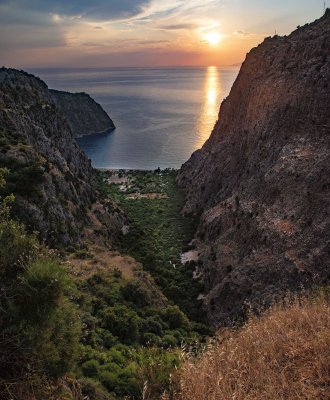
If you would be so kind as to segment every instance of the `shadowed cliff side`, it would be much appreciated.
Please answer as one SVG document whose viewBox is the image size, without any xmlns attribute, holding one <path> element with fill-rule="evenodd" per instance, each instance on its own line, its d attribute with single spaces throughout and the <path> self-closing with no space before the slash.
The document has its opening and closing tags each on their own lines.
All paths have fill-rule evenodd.
<svg viewBox="0 0 330 400">
<path fill-rule="evenodd" d="M 95 172 L 91 166 L 90 161 L 77 144 L 65 116 L 55 103 L 52 95 L 44 82 L 30 74 L 12 69 L 0 68 L 0 167 L 6 167 L 10 172 L 7 178 L 7 184 L 0 194 L 14 193 L 15 199 L 13 210 L 16 217 L 25 223 L 28 228 L 38 230 L 41 238 L 51 245 L 73 243 L 79 242 L 84 236 L 96 233 L 100 237 L 111 239 L 122 226 L 123 217 L 113 204 L 98 204 Z M 85 119 L 89 118 L 90 113 L 86 113 Z"/>
<path fill-rule="evenodd" d="M 64 114 L 71 129 L 75 137 L 77 137 L 94 133 L 101 133 L 115 129 L 114 123 L 103 109 L 100 104 L 96 103 L 87 93 L 72 93 L 54 90 L 50 90 L 50 93 L 54 99 L 59 109 L 61 109 Z"/>
<path fill-rule="evenodd" d="M 326 284 L 330 281 L 328 262 L 330 250 L 329 244 L 330 220 L 329 212 L 330 136 L 330 10 L 324 16 L 313 23 L 299 28 L 289 36 L 268 38 L 248 54 L 229 96 L 221 106 L 218 121 L 208 141 L 181 168 L 178 181 L 186 190 L 185 212 L 202 213 L 196 236 L 200 255 L 200 268 L 206 288 L 204 304 L 210 322 L 214 324 L 229 323 L 244 312 L 244 306 L 248 302 L 254 306 L 271 303 L 272 299 L 288 290 L 298 290 L 302 287 Z"/>
</svg>

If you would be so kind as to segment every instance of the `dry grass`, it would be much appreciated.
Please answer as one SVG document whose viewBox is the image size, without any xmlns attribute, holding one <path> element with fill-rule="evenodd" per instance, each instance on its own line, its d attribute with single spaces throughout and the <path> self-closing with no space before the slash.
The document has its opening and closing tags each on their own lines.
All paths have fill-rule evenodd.
<svg viewBox="0 0 330 400">
<path fill-rule="evenodd" d="M 269 400 L 301 400 L 305 399 L 321 400 L 330 399 L 330 382 L 329 378 L 330 356 L 330 314 L 329 304 L 324 298 L 316 300 L 295 300 L 291 305 L 283 306 L 276 305 L 259 318 L 251 317 L 245 326 L 235 331 L 220 334 L 217 340 L 208 346 L 204 353 L 198 358 L 188 354 L 178 373 L 174 378 L 174 386 L 177 392 L 172 398 L 176 400 Z"/>
<path fill-rule="evenodd" d="M 97 273 L 103 273 L 107 274 L 111 273 L 115 270 L 119 270 L 122 274 L 124 278 L 130 279 L 134 276 L 134 272 L 141 269 L 142 267 L 140 263 L 130 256 L 121 254 L 117 251 L 110 250 L 102 246 L 89 246 L 90 257 L 86 259 L 82 259 L 71 254 L 67 259 L 68 271 L 76 277 L 80 279 L 87 279 Z"/>
</svg>

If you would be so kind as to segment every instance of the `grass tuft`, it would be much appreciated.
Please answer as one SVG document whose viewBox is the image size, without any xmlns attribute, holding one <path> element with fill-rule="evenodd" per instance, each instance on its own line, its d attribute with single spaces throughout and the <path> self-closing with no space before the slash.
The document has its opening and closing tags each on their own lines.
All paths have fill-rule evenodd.
<svg viewBox="0 0 330 400">
<path fill-rule="evenodd" d="M 275 400 L 329 399 L 330 373 L 330 312 L 329 303 L 324 296 L 317 299 L 296 299 L 292 302 L 274 306 L 260 317 L 252 316 L 244 326 L 236 330 L 219 332 L 217 339 L 209 345 L 203 353 L 198 357 L 188 353 L 184 354 L 184 361 L 180 369 L 174 378 L 175 394 L 172 398 L 176 400 L 227 400 L 231 399 L 240 400 Z"/>
</svg>

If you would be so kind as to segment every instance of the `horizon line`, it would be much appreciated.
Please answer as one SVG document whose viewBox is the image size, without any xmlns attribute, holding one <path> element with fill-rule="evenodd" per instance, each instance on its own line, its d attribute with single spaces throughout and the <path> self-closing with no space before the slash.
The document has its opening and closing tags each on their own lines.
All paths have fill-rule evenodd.
<svg viewBox="0 0 330 400">
<path fill-rule="evenodd" d="M 28 70 L 26 69 L 35 70 L 44 70 L 49 69 L 47 70 L 64 69 L 68 70 L 99 69 L 106 69 L 129 68 L 136 68 L 134 69 L 141 68 L 200 68 L 215 67 L 219 68 L 232 67 L 240 67 L 243 62 L 244 61 L 232 64 L 227 64 L 217 65 L 213 64 L 197 65 L 147 65 L 143 66 L 139 65 L 129 65 L 107 66 L 23 66 L 25 67 L 17 66 L 7 66 L 3 65 L 2 68 L 22 70 Z"/>
</svg>

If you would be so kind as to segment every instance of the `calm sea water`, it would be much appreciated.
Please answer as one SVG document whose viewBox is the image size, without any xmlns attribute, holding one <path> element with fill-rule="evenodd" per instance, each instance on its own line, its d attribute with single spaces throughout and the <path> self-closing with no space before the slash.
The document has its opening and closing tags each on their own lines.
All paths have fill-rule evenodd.
<svg viewBox="0 0 330 400">
<path fill-rule="evenodd" d="M 209 136 L 217 118 L 220 103 L 228 94 L 238 72 L 238 68 L 221 69 L 216 67 L 206 67 L 204 68 L 121 68 L 99 69 L 41 69 L 31 71 L 47 82 L 50 88 L 75 92 L 87 92 L 101 105 L 114 121 L 116 129 L 110 133 L 89 135 L 77 140 L 92 161 L 93 167 L 102 168 L 148 169 L 172 167 L 179 168 L 196 149 L 200 148 Z"/>
</svg>

